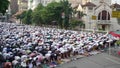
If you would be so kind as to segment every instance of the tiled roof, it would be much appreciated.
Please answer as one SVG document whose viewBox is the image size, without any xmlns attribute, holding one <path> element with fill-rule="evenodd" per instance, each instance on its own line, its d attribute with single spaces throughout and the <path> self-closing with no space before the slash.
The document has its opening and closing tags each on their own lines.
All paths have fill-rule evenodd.
<svg viewBox="0 0 120 68">
<path fill-rule="evenodd" d="M 73 7 L 74 9 L 78 7 L 80 5 L 78 4 Z"/>
<path fill-rule="evenodd" d="M 84 7 L 88 6 L 92 7 L 96 7 L 96 5 L 91 2 L 88 2 L 82 6 Z"/>
<path fill-rule="evenodd" d="M 116 4 L 112 4 L 111 7 L 116 8 L 120 8 L 120 4 L 114 3 Z"/>
<path fill-rule="evenodd" d="M 104 8 L 106 6 L 111 7 L 105 2 L 101 2 L 103 1 L 99 2 L 102 3 L 96 7 L 95 10 L 102 6 L 103 4 Z"/>
</svg>

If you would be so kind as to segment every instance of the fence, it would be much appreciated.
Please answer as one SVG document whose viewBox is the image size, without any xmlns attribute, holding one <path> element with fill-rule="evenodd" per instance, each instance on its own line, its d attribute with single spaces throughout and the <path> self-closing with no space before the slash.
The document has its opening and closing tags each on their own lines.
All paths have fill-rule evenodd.
<svg viewBox="0 0 120 68">
<path fill-rule="evenodd" d="M 116 57 L 120 58 L 120 54 L 119 56 L 118 51 L 120 51 L 120 46 L 114 46 L 116 47 L 111 47 L 109 50 L 109 48 L 105 50 L 105 53 L 109 54 Z"/>
</svg>

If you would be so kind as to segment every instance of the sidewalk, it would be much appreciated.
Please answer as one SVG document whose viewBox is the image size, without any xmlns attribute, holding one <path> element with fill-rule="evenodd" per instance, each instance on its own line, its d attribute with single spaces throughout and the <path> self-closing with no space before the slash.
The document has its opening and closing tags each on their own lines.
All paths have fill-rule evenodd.
<svg viewBox="0 0 120 68">
<path fill-rule="evenodd" d="M 83 55 L 78 55 L 70 57 L 70 58 L 60 60 L 63 62 L 56 67 L 58 67 L 64 65 L 62 64 L 67 64 L 67 63 L 75 61 L 79 59 L 86 58 L 84 57 L 88 57 L 98 54 L 102 53 L 98 51 L 93 51 L 89 53 L 91 55 L 87 56 Z"/>
<path fill-rule="evenodd" d="M 79 59 L 75 61 L 71 61 L 70 63 L 66 63 L 56 67 L 57 68 L 120 68 L 120 59 L 113 56 L 109 55 L 105 53 L 99 53 L 97 54 L 92 56 L 81 58 L 83 59 Z"/>
</svg>

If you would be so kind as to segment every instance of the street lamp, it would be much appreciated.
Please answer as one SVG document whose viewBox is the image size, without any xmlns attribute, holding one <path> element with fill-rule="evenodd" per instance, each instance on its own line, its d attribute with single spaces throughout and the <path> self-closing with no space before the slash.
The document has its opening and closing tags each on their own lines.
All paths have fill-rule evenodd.
<svg viewBox="0 0 120 68">
<path fill-rule="evenodd" d="M 63 11 L 62 13 L 62 19 L 66 18 L 65 17 L 65 13 Z"/>
<path fill-rule="evenodd" d="M 4 17 L 2 13 L 0 13 L 0 22 L 2 22 Z"/>
<path fill-rule="evenodd" d="M 89 29 L 91 29 L 91 23 L 89 18 Z"/>
<path fill-rule="evenodd" d="M 6 18 L 6 22 L 8 22 L 8 11 L 7 9 L 5 14 Z"/>
<path fill-rule="evenodd" d="M 111 41 L 113 40 L 109 40 L 107 41 L 109 45 L 109 56 L 111 53 Z"/>
<path fill-rule="evenodd" d="M 9 10 L 6 10 L 6 15 L 5 13 L 6 18 L 6 22 L 9 22 L 9 18 L 11 13 L 10 12 Z"/>
<path fill-rule="evenodd" d="M 63 23 L 64 25 L 65 14 L 66 13 L 62 12 L 62 24 L 64 28 L 64 26 Z"/>
</svg>

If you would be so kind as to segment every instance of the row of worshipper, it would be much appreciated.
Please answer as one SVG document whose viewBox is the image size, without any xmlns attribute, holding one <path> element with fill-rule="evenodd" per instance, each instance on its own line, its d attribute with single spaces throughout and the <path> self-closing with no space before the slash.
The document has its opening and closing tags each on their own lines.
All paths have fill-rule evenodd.
<svg viewBox="0 0 120 68">
<path fill-rule="evenodd" d="M 108 36 L 103 33 L 94 33 L 90 32 L 76 31 L 60 29 L 52 28 L 48 28 L 36 26 L 24 25 L 13 23 L 0 23 L 0 57 L 3 57 L 1 58 L 0 59 L 0 64 L 5 63 L 3 64 L 4 68 L 7 68 L 19 66 L 23 68 L 27 68 L 25 67 L 32 68 L 36 67 L 38 68 L 42 67 L 44 68 L 45 65 L 51 67 L 61 63 L 61 59 L 69 58 L 69 57 L 80 54 L 85 55 L 90 52 L 96 50 L 100 50 L 105 48 L 109 45 L 108 41 L 110 41 L 111 44 L 114 44 L 116 40 L 117 39 L 111 36 Z M 11 66 L 9 66 L 10 64 Z"/>
</svg>

